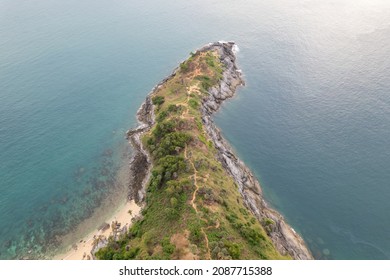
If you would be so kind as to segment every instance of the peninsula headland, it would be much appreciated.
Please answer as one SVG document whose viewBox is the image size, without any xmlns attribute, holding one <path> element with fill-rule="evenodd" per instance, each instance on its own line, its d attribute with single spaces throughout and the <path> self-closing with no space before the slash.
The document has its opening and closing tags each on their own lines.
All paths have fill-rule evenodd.
<svg viewBox="0 0 390 280">
<path fill-rule="evenodd" d="M 269 207 L 263 198 L 260 184 L 249 169 L 234 153 L 213 122 L 212 114 L 217 111 L 224 100 L 233 97 L 238 87 L 244 84 L 240 70 L 237 68 L 233 42 L 217 42 L 206 45 L 194 53 L 151 91 L 137 113 L 140 124 L 136 129 L 127 132 L 127 136 L 134 149 L 134 153 L 130 165 L 132 179 L 129 188 L 131 192 L 129 197 L 142 206 L 140 214 L 133 218 L 133 224 L 125 230 L 118 230 L 116 234 L 101 243 L 97 242 L 93 254 L 97 259 L 309 259 L 313 258 L 301 237 L 287 224 L 279 213 Z"/>
</svg>

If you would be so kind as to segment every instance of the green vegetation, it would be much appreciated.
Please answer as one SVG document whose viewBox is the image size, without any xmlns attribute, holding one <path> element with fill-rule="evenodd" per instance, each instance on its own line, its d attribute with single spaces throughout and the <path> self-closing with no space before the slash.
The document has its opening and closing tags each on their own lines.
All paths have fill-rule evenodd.
<svg viewBox="0 0 390 280">
<path fill-rule="evenodd" d="M 200 53 L 191 53 L 190 58 L 181 64 L 178 72 L 154 93 L 152 97 L 156 118 L 156 123 L 149 133 L 144 135 L 142 141 L 144 146 L 150 153 L 153 163 L 151 174 L 146 191 L 146 197 L 141 219 L 133 223 L 127 234 L 117 241 L 111 240 L 107 246 L 99 251 L 96 256 L 100 259 L 249 259 L 271 259 L 290 258 L 278 254 L 267 234 L 271 232 L 273 226 L 270 221 L 265 220 L 260 223 L 245 207 L 233 179 L 228 175 L 216 157 L 214 145 L 207 137 L 202 122 L 200 107 L 208 90 L 217 85 L 222 76 L 223 68 L 217 53 L 210 52 Z"/>
<path fill-rule="evenodd" d="M 154 105 L 158 105 L 158 106 L 163 104 L 165 100 L 166 99 L 162 96 L 154 96 L 152 99 L 153 106 Z"/>
<path fill-rule="evenodd" d="M 188 71 L 189 68 L 188 63 L 184 63 L 184 62 L 180 64 L 180 69 L 184 72 Z"/>
<path fill-rule="evenodd" d="M 203 90 L 207 91 L 211 88 L 213 84 L 212 81 L 209 77 L 204 75 L 200 75 L 195 78 L 201 82 L 201 86 Z"/>
<path fill-rule="evenodd" d="M 199 103 L 194 99 L 189 99 L 189 106 L 191 106 L 191 108 L 195 109 L 199 109 Z"/>
</svg>

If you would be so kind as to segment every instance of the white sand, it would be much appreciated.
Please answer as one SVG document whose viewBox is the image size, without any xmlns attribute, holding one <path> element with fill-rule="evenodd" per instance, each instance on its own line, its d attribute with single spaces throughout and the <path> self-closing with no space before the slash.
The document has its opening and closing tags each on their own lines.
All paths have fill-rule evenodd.
<svg viewBox="0 0 390 280">
<path fill-rule="evenodd" d="M 112 232 L 111 226 L 110 228 L 104 231 L 97 229 L 89 234 L 84 238 L 83 237 L 82 242 L 75 244 L 66 252 L 62 254 L 58 255 L 53 258 L 56 260 L 83 260 L 92 259 L 91 252 L 93 248 L 94 236 L 104 235 L 107 239 Z M 110 219 L 106 221 L 110 226 L 113 221 L 115 221 L 121 224 L 121 227 L 125 226 L 129 227 L 131 224 L 131 218 L 138 215 L 142 207 L 138 206 L 133 200 L 128 202 L 116 212 L 114 214 Z M 129 211 L 131 210 L 131 216 Z"/>
</svg>

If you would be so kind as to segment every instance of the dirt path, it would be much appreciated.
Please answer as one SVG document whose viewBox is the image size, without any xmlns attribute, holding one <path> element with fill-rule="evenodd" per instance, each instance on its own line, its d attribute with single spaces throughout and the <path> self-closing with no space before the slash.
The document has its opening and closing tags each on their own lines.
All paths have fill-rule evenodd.
<svg viewBox="0 0 390 280">
<path fill-rule="evenodd" d="M 200 93 L 198 85 L 193 85 L 189 87 L 187 87 L 187 98 L 185 102 L 178 103 L 175 105 L 180 105 L 186 108 L 186 110 L 181 114 L 180 118 L 185 119 L 189 119 L 193 120 L 194 118 L 194 117 L 189 115 L 189 104 L 190 96 L 191 92 L 194 92 L 198 94 L 199 95 Z"/>
<path fill-rule="evenodd" d="M 184 153 L 185 159 L 188 159 L 194 171 L 194 174 L 189 176 L 190 180 L 192 177 L 194 180 L 195 189 L 193 193 L 191 201 L 191 205 L 197 214 L 199 216 L 199 212 L 197 208 L 196 202 L 197 191 L 198 193 L 199 187 L 197 181 L 198 174 L 194 164 L 192 160 L 190 160 L 189 159 L 187 153 L 187 144 L 185 147 Z M 208 237 L 205 231 L 205 230 L 214 228 L 218 229 L 220 225 L 219 221 L 218 219 L 215 226 L 201 227 L 201 231 L 204 236 L 207 251 L 207 255 L 206 259 L 211 259 L 211 255 L 210 250 Z M 204 222 L 208 223 L 208 220 L 204 218 L 199 218 Z M 207 180 L 209 176 L 209 174 L 207 174 L 205 179 Z"/>
<path fill-rule="evenodd" d="M 198 215 L 199 215 L 199 211 L 198 210 L 195 202 L 197 193 L 199 189 L 199 187 L 197 183 L 197 171 L 193 162 L 193 161 L 188 159 L 187 150 L 187 144 L 185 147 L 184 153 L 185 159 L 189 160 L 190 163 L 194 171 L 194 174 L 189 176 L 190 180 L 192 177 L 194 180 L 195 190 L 193 193 L 191 201 L 191 205 L 197 214 Z M 209 245 L 209 241 L 206 233 L 205 232 L 203 227 L 201 227 L 201 231 L 204 236 L 207 250 L 207 258 L 205 259 L 211 259 L 211 257 Z M 208 222 L 206 219 L 202 218 L 200 219 L 206 222 Z"/>
<path fill-rule="evenodd" d="M 199 212 L 197 208 L 196 201 L 197 194 L 199 189 L 198 182 L 198 173 L 195 166 L 193 161 L 188 157 L 187 150 L 187 145 L 185 145 L 184 154 L 185 159 L 189 161 L 193 169 L 193 174 L 188 177 L 194 180 L 195 189 L 192 195 L 191 204 L 197 215 L 199 215 Z M 181 105 L 187 108 L 181 115 L 180 118 L 185 119 L 193 119 L 195 118 L 189 115 L 189 105 L 190 93 L 193 92 L 200 94 L 199 89 L 197 85 L 194 85 L 187 88 L 187 98 L 186 103 L 179 103 L 176 105 Z M 207 252 L 206 259 L 211 259 L 211 256 L 208 237 L 205 231 L 205 229 L 219 228 L 220 224 L 218 219 L 215 226 L 201 227 L 201 231 L 204 236 Z M 204 218 L 199 218 L 204 222 L 208 223 L 208 220 Z M 206 174 L 206 178 L 203 178 L 207 181 L 209 174 Z"/>
</svg>

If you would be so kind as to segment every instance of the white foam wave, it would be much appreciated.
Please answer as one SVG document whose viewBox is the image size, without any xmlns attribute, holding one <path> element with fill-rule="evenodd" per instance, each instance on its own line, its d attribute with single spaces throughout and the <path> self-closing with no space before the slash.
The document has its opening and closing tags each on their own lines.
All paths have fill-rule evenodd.
<svg viewBox="0 0 390 280">
<path fill-rule="evenodd" d="M 239 47 L 235 44 L 234 43 L 232 50 L 234 54 L 236 54 L 240 51 Z"/>
</svg>

